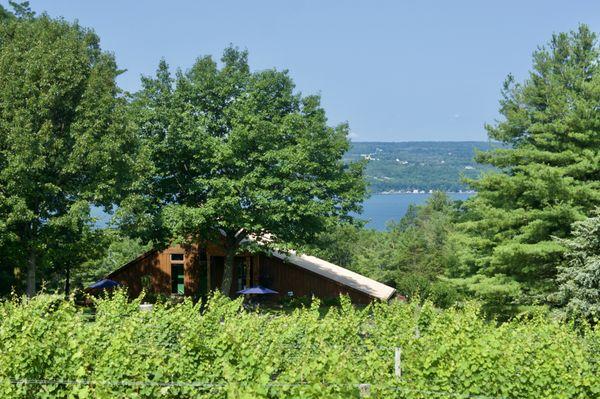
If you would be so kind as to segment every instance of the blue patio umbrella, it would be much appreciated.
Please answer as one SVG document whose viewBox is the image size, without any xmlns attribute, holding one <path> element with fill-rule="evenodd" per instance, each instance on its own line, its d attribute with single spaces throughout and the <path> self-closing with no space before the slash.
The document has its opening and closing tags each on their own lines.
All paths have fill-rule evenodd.
<svg viewBox="0 0 600 399">
<path fill-rule="evenodd" d="M 253 287 L 238 291 L 237 293 L 240 294 L 276 294 L 279 292 L 260 286 L 255 286 L 257 287 Z"/>
<path fill-rule="evenodd" d="M 103 289 L 116 287 L 122 285 L 118 282 L 113 280 L 107 279 L 103 279 L 94 283 L 87 288 L 92 289 Z"/>
</svg>

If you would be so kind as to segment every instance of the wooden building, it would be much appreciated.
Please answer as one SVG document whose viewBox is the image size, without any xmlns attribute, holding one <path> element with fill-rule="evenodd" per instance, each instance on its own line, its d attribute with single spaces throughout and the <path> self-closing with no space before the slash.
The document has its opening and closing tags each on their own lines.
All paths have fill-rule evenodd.
<svg viewBox="0 0 600 399">
<path fill-rule="evenodd" d="M 356 303 L 367 303 L 375 299 L 387 301 L 395 294 L 395 289 L 354 272 L 312 256 L 273 251 L 268 254 L 243 254 L 235 258 L 231 291 L 230 296 L 235 297 L 238 290 L 259 285 L 273 289 L 279 293 L 274 299 L 283 296 L 315 296 L 323 299 L 337 297 L 341 294 L 346 294 Z M 222 283 L 225 256 L 222 250 L 216 246 L 210 245 L 203 247 L 195 245 L 186 246 L 176 245 L 161 251 L 152 249 L 108 275 L 107 278 L 120 282 L 127 287 L 131 296 L 136 296 L 145 288 L 154 292 L 169 295 L 201 296 L 210 291 L 219 289 Z"/>
</svg>

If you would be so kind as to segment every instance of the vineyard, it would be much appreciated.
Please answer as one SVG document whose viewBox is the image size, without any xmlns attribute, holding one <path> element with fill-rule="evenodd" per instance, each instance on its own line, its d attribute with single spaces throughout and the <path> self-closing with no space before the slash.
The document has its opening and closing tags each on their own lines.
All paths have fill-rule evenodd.
<svg viewBox="0 0 600 399">
<path fill-rule="evenodd" d="M 369 384 L 372 398 L 446 398 L 450 397 L 521 398 L 600 398 L 600 368 L 596 361 L 600 348 L 600 330 L 589 328 L 577 330 L 542 316 L 497 325 L 481 318 L 477 305 L 467 304 L 461 308 L 439 311 L 428 305 L 398 304 L 378 304 L 359 310 L 342 297 L 342 305 L 323 314 L 316 300 L 311 307 L 287 313 L 264 313 L 243 311 L 241 303 L 216 295 L 204 306 L 187 301 L 177 305 L 157 305 L 150 311 L 140 311 L 140 300 L 129 302 L 124 295 L 117 294 L 111 299 L 98 300 L 93 314 L 53 296 L 41 295 L 31 300 L 16 298 L 0 303 L 0 397 L 13 398 L 156 398 L 343 398 L 360 397 L 359 384 Z M 396 370 L 395 348 L 401 348 L 400 370 Z"/>
</svg>

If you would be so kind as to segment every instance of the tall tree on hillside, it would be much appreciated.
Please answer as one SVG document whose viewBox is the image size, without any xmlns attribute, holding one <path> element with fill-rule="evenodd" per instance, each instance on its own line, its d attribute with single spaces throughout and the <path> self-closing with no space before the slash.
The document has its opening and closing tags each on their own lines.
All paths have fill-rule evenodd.
<svg viewBox="0 0 600 399">
<path fill-rule="evenodd" d="M 27 294 L 35 294 L 38 269 L 60 267 L 52 257 L 50 247 L 65 246 L 77 249 L 73 244 L 90 227 L 89 203 L 108 206 L 115 202 L 121 173 L 129 168 L 128 154 L 134 135 L 126 135 L 124 100 L 119 99 L 115 78 L 119 73 L 113 55 L 101 51 L 98 37 L 88 29 L 43 15 L 35 17 L 25 3 L 17 5 L 15 16 L 4 18 L 0 24 L 0 140 L 0 243 L 0 252 L 10 252 L 15 274 L 26 269 Z M 1 268 L 9 266 L 4 261 Z"/>
<path fill-rule="evenodd" d="M 561 301 L 565 308 L 565 313 L 570 317 L 583 317 L 597 322 L 600 317 L 600 215 L 596 215 L 574 224 L 573 237 L 561 241 L 567 248 L 566 257 L 568 261 L 567 265 L 559 268 L 559 291 L 556 298 Z"/>
<path fill-rule="evenodd" d="M 199 58 L 189 71 L 172 77 L 165 62 L 160 64 L 155 78 L 143 78 L 143 88 L 137 95 L 133 105 L 133 110 L 146 151 L 143 155 L 154 163 L 120 211 L 125 226 L 167 227 L 171 234 L 186 240 L 206 240 L 218 242 L 224 246 L 226 254 L 222 291 L 228 293 L 231 287 L 234 256 L 250 237 L 260 240 L 267 238 L 274 244 L 305 242 L 332 223 L 351 220 L 349 212 L 358 210 L 365 193 L 362 163 L 345 164 L 341 159 L 349 146 L 347 124 L 329 127 L 318 96 L 302 96 L 294 91 L 294 84 L 286 71 L 269 70 L 250 72 L 246 53 L 230 47 L 223 54 L 221 68 L 209 57 Z M 153 223 L 160 213 L 162 225 Z"/>
<path fill-rule="evenodd" d="M 582 24 L 575 32 L 554 34 L 548 45 L 535 51 L 533 55 L 533 68 L 527 80 L 519 85 L 510 75 L 505 83 L 500 108 L 503 120 L 487 127 L 490 138 L 510 145 L 511 149 L 500 149 L 478 154 L 476 161 L 498 167 L 500 172 L 488 174 L 470 184 L 479 193 L 467 203 L 467 220 L 462 225 L 468 250 L 462 254 L 464 268 L 456 274 L 469 277 L 461 282 L 468 288 L 500 306 L 546 302 L 548 293 L 556 289 L 557 266 L 563 264 L 565 247 L 552 237 L 568 237 L 572 223 L 584 217 L 600 203 L 600 64 L 596 35 Z"/>
</svg>

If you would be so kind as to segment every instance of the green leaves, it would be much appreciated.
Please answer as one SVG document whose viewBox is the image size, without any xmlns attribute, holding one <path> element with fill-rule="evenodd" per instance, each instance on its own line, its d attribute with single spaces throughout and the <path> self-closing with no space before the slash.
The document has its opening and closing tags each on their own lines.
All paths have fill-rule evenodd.
<svg viewBox="0 0 600 399">
<path fill-rule="evenodd" d="M 23 3 L 17 10 L 18 17 L 0 23 L 0 79 L 3 83 L 0 89 L 0 218 L 5 222 L 0 233 L 10 241 L 0 247 L 0 254 L 7 257 L 2 268 L 28 269 L 28 293 L 34 293 L 36 280 L 34 273 L 39 266 L 42 277 L 48 277 L 58 260 L 49 249 L 62 246 L 64 250 L 77 251 L 79 246 L 73 244 L 90 232 L 89 204 L 95 204 L 110 207 L 119 201 L 120 191 L 129 181 L 126 177 L 132 162 L 130 154 L 136 139 L 127 128 L 124 102 L 114 81 L 118 73 L 113 56 L 101 51 L 98 37 L 88 29 L 43 15 L 35 18 L 29 11 L 27 4 Z M 75 260 L 81 253 L 71 251 L 71 255 Z M 65 269 L 72 264 L 62 264 Z M 12 281 L 19 286 L 22 281 Z"/>
<path fill-rule="evenodd" d="M 582 221 L 575 223 L 573 237 L 568 239 L 561 240 L 559 243 L 567 247 L 566 257 L 569 263 L 559 268 L 558 280 L 560 284 L 556 298 L 565 308 L 565 314 L 570 318 L 576 318 L 581 317 L 591 322 L 596 322 L 600 316 L 600 222 L 600 217 L 596 215 Z"/>
<path fill-rule="evenodd" d="M 291 313 L 249 313 L 241 310 L 241 303 L 216 294 L 204 306 L 187 301 L 176 305 L 155 305 L 151 312 L 139 311 L 140 300 L 129 302 L 124 292 L 117 292 L 113 297 L 97 301 L 95 315 L 50 296 L 41 295 L 31 300 L 16 298 L 0 303 L 0 396 L 15 398 L 114 397 L 163 398 L 274 398 L 291 397 L 314 398 L 339 398 L 358 397 L 358 384 L 369 383 L 375 397 L 414 398 L 477 395 L 488 397 L 574 397 L 597 398 L 600 390 L 596 357 L 600 335 L 596 329 L 588 328 L 582 332 L 539 315 L 498 325 L 481 319 L 479 305 L 467 303 L 460 309 L 437 310 L 431 304 L 379 303 L 363 309 L 354 308 L 347 298 L 341 298 L 342 306 L 319 315 L 319 304 L 315 300 L 310 309 L 298 309 Z M 394 377 L 394 350 L 397 346 L 402 348 L 402 378 Z"/>
<path fill-rule="evenodd" d="M 383 232 L 365 229 L 355 226 L 342 226 L 331 228 L 321 235 L 306 251 L 367 276 L 395 287 L 400 294 L 409 297 L 418 296 L 422 299 L 429 298 L 439 306 L 446 307 L 452 305 L 457 299 L 455 290 L 445 282 L 439 281 L 439 277 L 454 269 L 457 262 L 453 220 L 458 210 L 458 205 L 452 202 L 445 193 L 435 191 L 424 206 L 412 206 L 400 221 L 389 225 L 387 231 Z"/>
<path fill-rule="evenodd" d="M 550 303 L 548 295 L 555 291 L 557 270 L 564 265 L 564 247 L 555 241 L 554 237 L 565 238 L 570 235 L 572 223 L 585 217 L 600 203 L 598 170 L 600 117 L 597 108 L 600 97 L 599 51 L 595 34 L 582 24 L 576 31 L 554 35 L 547 46 L 539 48 L 533 55 L 533 67 L 528 80 L 516 84 L 511 75 L 506 81 L 500 103 L 500 111 L 504 118 L 492 126 L 487 126 L 490 137 L 511 145 L 511 149 L 501 149 L 477 154 L 477 161 L 501 168 L 500 172 L 484 175 L 481 179 L 468 182 L 479 194 L 466 203 L 466 218 L 460 229 L 466 233 L 465 246 L 460 255 L 463 265 L 462 277 L 477 275 L 489 277 L 502 273 L 510 287 L 516 283 L 522 286 L 521 304 Z M 495 296 L 487 299 L 492 306 L 499 297 Z M 507 297 L 500 301 L 505 303 L 512 298 Z M 478 288 L 472 285 L 471 293 Z"/>
<path fill-rule="evenodd" d="M 142 142 L 144 158 L 152 166 L 140 171 L 138 182 L 129 195 L 134 198 L 147 200 L 138 207 L 124 208 L 121 215 L 127 222 L 124 227 L 139 227 L 135 220 L 150 215 L 156 222 L 149 227 L 155 231 L 138 232 L 171 238 L 224 241 L 230 252 L 236 252 L 246 237 L 270 237 L 270 242 L 303 244 L 330 225 L 350 220 L 350 213 L 358 210 L 365 194 L 362 164 L 346 164 L 341 159 L 349 146 L 347 125 L 329 127 L 317 96 L 304 97 L 294 91 L 294 83 L 286 71 L 269 70 L 250 72 L 246 52 L 229 47 L 224 51 L 221 68 L 209 57 L 200 58 L 187 72 L 178 71 L 173 77 L 166 63 L 161 61 L 155 77 L 143 77 L 143 89 L 135 95 L 130 111 Z M 128 217 L 128 210 L 136 216 Z"/>
</svg>

